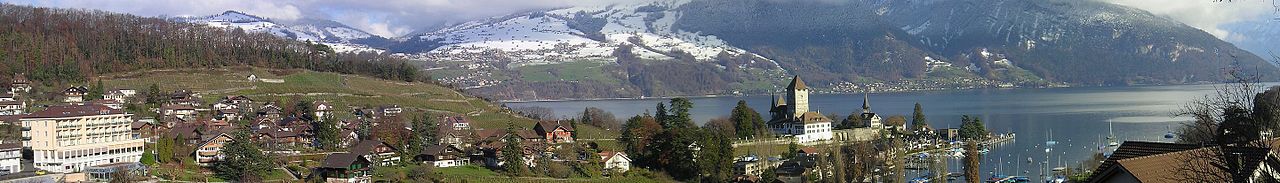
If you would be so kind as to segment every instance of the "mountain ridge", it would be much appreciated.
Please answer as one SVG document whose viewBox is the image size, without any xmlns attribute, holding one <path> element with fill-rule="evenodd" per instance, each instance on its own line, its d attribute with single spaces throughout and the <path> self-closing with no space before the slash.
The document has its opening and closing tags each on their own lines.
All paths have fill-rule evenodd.
<svg viewBox="0 0 1280 183">
<path fill-rule="evenodd" d="M 844 2 L 808 1 L 799 2 L 698 0 L 667 0 L 606 6 L 572 7 L 529 11 L 459 23 L 395 38 L 386 38 L 370 41 L 330 40 L 325 44 L 356 45 L 423 62 L 439 81 L 496 99 L 604 98 L 775 92 L 788 75 L 800 75 L 827 92 L 855 92 L 871 89 L 897 91 L 960 88 L 1174 84 L 1229 81 L 1226 68 L 1261 68 L 1256 73 L 1270 81 L 1280 75 L 1261 58 L 1191 26 L 1135 8 L 1099 2 L 983 0 L 926 1 L 898 1 L 868 0 Z M 313 25 L 328 26 L 336 22 L 319 20 Z M 678 75 L 702 78 L 693 80 L 668 77 Z M 674 74 L 674 72 L 700 72 L 705 75 Z M 706 86 L 685 84 L 692 81 L 707 82 Z"/>
</svg>

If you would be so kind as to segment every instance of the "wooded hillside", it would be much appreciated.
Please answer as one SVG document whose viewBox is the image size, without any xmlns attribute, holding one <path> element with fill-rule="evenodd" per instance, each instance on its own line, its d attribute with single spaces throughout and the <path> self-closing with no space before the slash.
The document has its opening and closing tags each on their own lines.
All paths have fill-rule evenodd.
<svg viewBox="0 0 1280 183">
<path fill-rule="evenodd" d="M 162 19 L 93 10 L 46 8 L 0 4 L 0 44 L 0 73 L 24 73 L 29 79 L 46 83 L 78 83 L 97 74 L 140 70 L 182 68 L 212 68 L 230 66 L 253 66 L 271 68 L 303 68 L 313 70 L 372 76 L 377 78 L 408 81 L 425 80 L 430 78 L 402 59 L 371 53 L 336 53 L 327 46 L 281 38 L 265 33 L 248 33 L 238 29 L 232 30 L 172 22 Z M 2 74 L 0 79 L 8 79 L 13 74 Z"/>
</svg>

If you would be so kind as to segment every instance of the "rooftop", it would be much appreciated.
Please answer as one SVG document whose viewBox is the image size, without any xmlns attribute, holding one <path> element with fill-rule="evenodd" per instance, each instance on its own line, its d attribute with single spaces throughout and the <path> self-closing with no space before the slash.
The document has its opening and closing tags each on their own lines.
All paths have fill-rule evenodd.
<svg viewBox="0 0 1280 183">
<path fill-rule="evenodd" d="M 45 110 L 33 113 L 23 118 L 24 119 L 53 118 L 75 117 L 84 116 L 109 115 L 120 114 L 125 114 L 123 110 L 113 109 L 103 105 L 93 104 L 87 105 L 74 105 L 52 106 L 49 107 Z"/>
</svg>

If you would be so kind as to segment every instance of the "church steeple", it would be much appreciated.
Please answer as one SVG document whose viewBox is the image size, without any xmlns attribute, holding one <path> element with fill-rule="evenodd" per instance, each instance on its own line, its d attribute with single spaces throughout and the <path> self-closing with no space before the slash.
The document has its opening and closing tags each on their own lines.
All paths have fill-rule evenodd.
<svg viewBox="0 0 1280 183">
<path fill-rule="evenodd" d="M 862 107 L 863 111 L 863 113 L 871 113 L 871 108 L 869 102 L 869 96 L 868 92 L 864 92 L 864 99 Z"/>
</svg>

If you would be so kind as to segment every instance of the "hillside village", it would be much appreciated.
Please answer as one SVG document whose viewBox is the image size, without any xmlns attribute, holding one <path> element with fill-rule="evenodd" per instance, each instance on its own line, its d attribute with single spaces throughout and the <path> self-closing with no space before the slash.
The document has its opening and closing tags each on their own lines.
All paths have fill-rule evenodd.
<svg viewBox="0 0 1280 183">
<path fill-rule="evenodd" d="M 97 86 L 73 86 L 60 90 L 55 101 L 35 101 L 41 93 L 32 93 L 33 83 L 20 74 L 7 84 L 11 88 L 1 97 L 3 126 L 21 126 L 21 137 L 1 140 L 5 153 L 13 153 L 19 156 L 5 156 L 0 166 L 6 177 L 22 174 L 61 174 L 60 182 L 104 182 L 118 179 L 123 175 L 131 176 L 128 180 L 162 180 L 212 181 L 220 177 L 222 163 L 229 161 L 272 161 L 267 168 L 271 173 L 280 172 L 282 180 L 317 180 L 323 182 L 371 182 L 375 167 L 396 167 L 408 163 L 439 168 L 467 166 L 501 167 L 505 162 L 501 156 L 510 139 L 514 139 L 529 166 L 535 166 L 535 160 L 556 149 L 573 149 L 557 156 L 556 161 L 608 162 L 597 169 L 626 171 L 629 167 L 627 153 L 576 147 L 574 127 L 559 121 L 542 121 L 532 125 L 498 129 L 473 128 L 468 115 L 442 115 L 414 114 L 395 104 L 374 107 L 336 106 L 326 101 L 261 101 L 244 95 L 210 96 L 187 90 L 161 91 L 154 85 L 149 89 L 104 89 L 100 81 Z M 252 160 L 240 159 L 244 152 L 226 152 L 237 141 L 249 141 L 256 154 L 273 158 Z M 263 82 L 252 75 L 251 82 Z M 206 98 L 215 98 L 213 103 L 206 103 Z"/>
<path fill-rule="evenodd" d="M 618 143 L 625 148 L 600 143 L 600 139 L 579 140 L 578 127 L 591 127 L 590 119 L 551 119 L 538 121 L 531 126 L 509 125 L 505 128 L 477 128 L 468 115 L 418 114 L 396 104 L 376 106 L 335 106 L 331 101 L 298 99 L 284 102 L 239 95 L 212 96 L 188 90 L 162 91 L 159 87 L 107 89 L 100 82 L 93 86 L 70 86 L 55 93 L 56 101 L 37 101 L 32 89 L 34 83 L 17 74 L 2 99 L 4 126 L 21 126 L 21 136 L 2 140 L 3 153 L 17 154 L 0 161 L 0 168 L 9 178 L 56 175 L 58 181 L 76 182 L 141 181 L 237 181 L 380 182 L 395 179 L 387 173 L 399 173 L 415 181 L 450 182 L 486 179 L 440 173 L 420 174 L 416 172 L 488 169 L 515 177 L 586 178 L 590 180 L 683 180 L 680 174 L 657 164 L 669 154 L 683 150 L 661 150 L 669 145 L 660 134 L 671 133 L 677 146 L 687 148 L 700 160 L 730 163 L 722 168 L 705 168 L 722 172 L 720 180 L 745 182 L 800 181 L 832 176 L 834 162 L 823 160 L 849 143 L 881 144 L 858 152 L 879 151 L 866 158 L 884 159 L 872 166 L 903 166 L 888 160 L 898 158 L 904 151 L 921 149 L 889 144 L 884 139 L 904 139 L 897 135 L 912 130 L 903 122 L 886 124 L 881 116 L 871 111 L 869 99 L 865 99 L 860 115 L 839 122 L 808 108 L 808 88 L 799 77 L 792 78 L 786 96 L 777 97 L 766 121 L 757 121 L 759 131 L 723 134 L 713 121 L 698 131 L 680 132 L 680 128 L 698 128 L 692 124 L 678 125 L 679 110 L 687 100 L 673 98 L 668 119 L 658 120 L 652 115 L 637 116 L 627 121 Z M 635 128 L 647 118 L 664 124 L 651 128 Z M 250 83 L 274 80 L 249 76 Z M 786 151 L 767 150 L 775 147 L 789 147 Z M 248 180 L 240 176 L 261 175 Z M 932 129 L 920 129 L 928 134 L 934 134 Z M 743 133 L 753 137 L 737 139 Z M 701 138 L 682 140 L 684 136 Z"/>
</svg>

